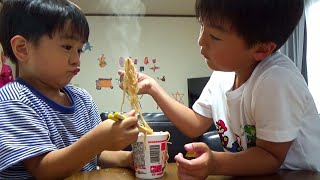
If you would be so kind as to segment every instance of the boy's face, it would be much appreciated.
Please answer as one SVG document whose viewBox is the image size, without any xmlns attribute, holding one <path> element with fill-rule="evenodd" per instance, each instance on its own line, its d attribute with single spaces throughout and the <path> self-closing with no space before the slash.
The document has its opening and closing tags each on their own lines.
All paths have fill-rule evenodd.
<svg viewBox="0 0 320 180">
<path fill-rule="evenodd" d="M 201 54 L 205 57 L 207 64 L 212 70 L 225 71 L 231 71 L 236 72 L 249 71 L 248 68 L 250 68 L 252 64 L 256 63 L 253 57 L 254 49 L 248 48 L 244 40 L 231 30 L 231 26 L 226 24 L 224 25 L 212 25 L 209 23 L 204 22 L 202 23 L 198 42 L 201 50 Z"/>
<path fill-rule="evenodd" d="M 34 86 L 39 86 L 37 85 L 44 84 L 50 87 L 59 89 L 68 84 L 71 80 L 80 70 L 80 54 L 82 50 L 83 46 L 83 42 L 74 37 L 71 32 L 63 33 L 58 33 L 53 34 L 52 38 L 46 35 L 43 36 L 36 45 L 31 45 L 29 58 L 28 62 L 24 63 L 24 73 L 20 75 L 22 75 L 22 77 Z"/>
</svg>

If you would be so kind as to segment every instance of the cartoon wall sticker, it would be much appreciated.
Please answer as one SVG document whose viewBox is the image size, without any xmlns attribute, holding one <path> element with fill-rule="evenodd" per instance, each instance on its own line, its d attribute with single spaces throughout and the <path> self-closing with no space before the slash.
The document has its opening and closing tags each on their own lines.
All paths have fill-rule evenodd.
<svg viewBox="0 0 320 180">
<path fill-rule="evenodd" d="M 5 58 L 4 53 L 2 50 L 1 55 L 1 62 L 0 62 L 2 66 L 1 65 L 0 80 L 0 87 L 1 87 L 10 82 L 14 81 L 13 75 L 12 72 L 12 68 L 8 65 L 6 63 L 6 56 Z"/>
<path fill-rule="evenodd" d="M 97 90 L 101 90 L 101 88 L 108 88 L 113 89 L 112 80 L 112 78 L 98 78 L 96 81 L 96 88 Z"/>
<path fill-rule="evenodd" d="M 165 76 L 161 76 L 163 77 L 158 77 L 156 78 L 162 81 L 165 82 L 166 80 Z"/>
<path fill-rule="evenodd" d="M 157 62 L 156 58 L 153 58 L 152 61 L 154 64 Z"/>
<path fill-rule="evenodd" d="M 83 51 L 84 52 L 88 50 L 91 51 L 93 46 L 91 46 L 89 41 L 85 43 Z"/>
<path fill-rule="evenodd" d="M 137 65 L 138 63 L 138 59 L 135 58 L 134 60 L 134 64 Z"/>
<path fill-rule="evenodd" d="M 147 57 L 144 58 L 144 63 L 145 65 L 149 64 L 149 58 Z"/>
<path fill-rule="evenodd" d="M 106 59 L 103 53 L 98 59 L 99 63 L 99 66 L 102 68 L 106 66 L 107 64 L 105 59 Z"/>
<path fill-rule="evenodd" d="M 157 69 L 160 69 L 160 67 L 155 65 L 152 65 L 154 66 L 149 69 L 153 70 L 154 73 Z"/>
<path fill-rule="evenodd" d="M 144 71 L 144 66 L 140 66 L 139 71 L 142 72 Z"/>
<path fill-rule="evenodd" d="M 120 57 L 119 59 L 119 63 L 120 67 L 124 67 L 124 63 L 125 61 L 123 57 Z"/>
<path fill-rule="evenodd" d="M 182 104 L 184 104 L 183 99 L 182 99 L 184 95 L 183 93 L 177 92 L 172 94 L 175 100 L 181 103 Z"/>
</svg>

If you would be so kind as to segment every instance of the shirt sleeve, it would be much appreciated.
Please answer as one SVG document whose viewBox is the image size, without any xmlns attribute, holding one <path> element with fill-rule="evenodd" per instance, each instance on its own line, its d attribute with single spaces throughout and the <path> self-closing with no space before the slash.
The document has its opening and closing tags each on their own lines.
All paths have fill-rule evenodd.
<svg viewBox="0 0 320 180">
<path fill-rule="evenodd" d="M 233 84 L 234 78 L 234 73 L 232 72 L 224 72 L 214 71 L 211 76 L 208 82 L 204 88 L 199 98 L 194 104 L 192 107 L 194 111 L 201 115 L 206 117 L 209 118 L 214 118 L 214 119 L 220 115 L 224 109 L 226 100 L 225 97 L 225 93 L 230 90 Z"/>
<path fill-rule="evenodd" d="M 4 101 L 0 103 L 0 171 L 1 171 L 9 167 L 26 159 L 37 156 L 57 149 L 52 143 L 49 136 L 49 132 L 44 119 L 39 116 L 33 109 L 18 101 Z"/>
<path fill-rule="evenodd" d="M 293 140 L 297 137 L 299 130 L 302 126 L 305 103 L 308 103 L 308 91 L 307 87 L 302 79 L 294 73 L 284 69 L 279 68 L 271 70 L 263 75 L 252 92 L 252 104 L 251 108 L 253 113 L 253 119 L 256 124 L 256 128 L 257 138 L 272 142 L 287 142 Z"/>
<path fill-rule="evenodd" d="M 81 89 L 82 93 L 83 91 L 84 98 L 82 99 L 87 99 L 85 100 L 89 103 L 86 103 L 86 106 L 89 107 L 88 110 L 91 122 L 91 129 L 92 129 L 98 125 L 98 124 L 102 122 L 97 106 L 92 97 L 85 89 Z"/>
<path fill-rule="evenodd" d="M 94 120 L 92 122 L 92 129 L 98 125 L 98 124 L 102 122 L 98 109 L 94 101 L 92 99 L 92 108 L 90 112 L 90 116 L 93 117 L 90 119 Z"/>
</svg>

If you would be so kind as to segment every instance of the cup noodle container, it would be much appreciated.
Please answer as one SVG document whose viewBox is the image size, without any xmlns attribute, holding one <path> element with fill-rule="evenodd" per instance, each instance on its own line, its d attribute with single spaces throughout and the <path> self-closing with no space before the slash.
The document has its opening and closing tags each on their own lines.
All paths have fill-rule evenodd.
<svg viewBox="0 0 320 180">
<path fill-rule="evenodd" d="M 143 133 L 139 133 L 138 139 L 135 143 L 131 145 L 133 153 L 134 160 L 135 174 L 137 178 L 144 179 L 153 179 L 163 177 L 166 163 L 167 149 L 167 142 L 169 134 L 168 132 L 154 132 L 153 134 L 147 135 L 146 140 L 146 146 L 144 145 L 145 137 Z"/>
</svg>

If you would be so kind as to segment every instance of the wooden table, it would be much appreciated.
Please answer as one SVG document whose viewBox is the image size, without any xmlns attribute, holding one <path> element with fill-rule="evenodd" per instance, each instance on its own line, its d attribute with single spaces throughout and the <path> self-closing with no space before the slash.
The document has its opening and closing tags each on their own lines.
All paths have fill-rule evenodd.
<svg viewBox="0 0 320 180">
<path fill-rule="evenodd" d="M 276 174 L 263 176 L 253 177 L 241 177 L 219 176 L 210 176 L 206 179 L 209 180 L 257 180 L 255 179 L 262 180 L 320 180 L 320 173 L 315 172 L 303 171 L 289 171 L 281 170 Z M 104 180 L 108 179 L 117 180 L 136 180 L 134 171 L 129 169 L 121 168 L 109 168 L 95 171 L 79 173 L 66 179 L 67 180 Z M 165 175 L 161 178 L 156 179 L 159 180 L 179 180 L 176 174 L 177 168 L 175 163 L 169 163 Z"/>
</svg>

